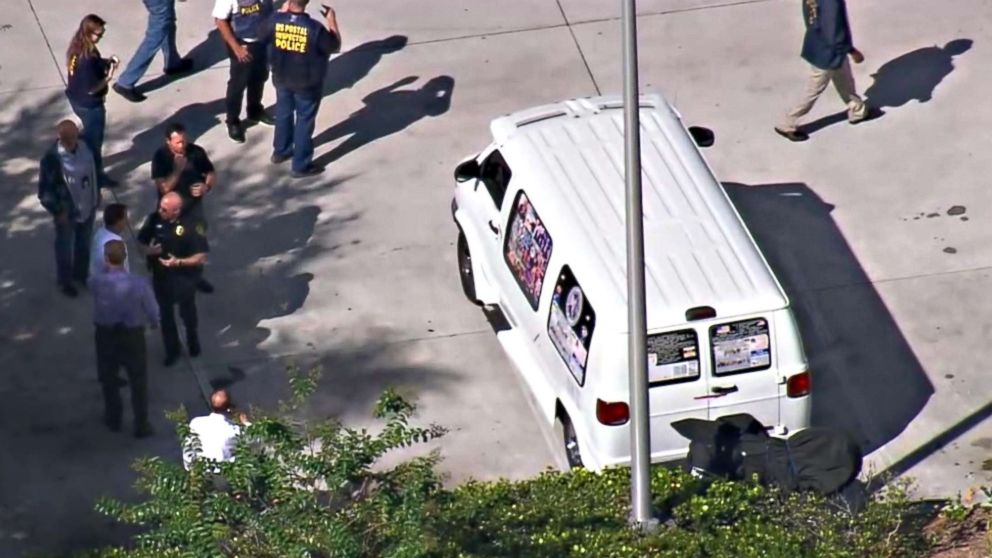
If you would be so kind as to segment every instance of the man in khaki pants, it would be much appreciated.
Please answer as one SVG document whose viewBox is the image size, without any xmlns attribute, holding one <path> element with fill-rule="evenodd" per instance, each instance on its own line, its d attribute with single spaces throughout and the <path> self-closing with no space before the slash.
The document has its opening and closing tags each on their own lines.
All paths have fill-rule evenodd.
<svg viewBox="0 0 992 558">
<path fill-rule="evenodd" d="M 855 84 L 848 57 L 855 63 L 863 63 L 864 57 L 853 45 L 844 0 L 802 0 L 804 21 L 806 28 L 801 54 L 802 58 L 810 63 L 810 72 L 802 101 L 786 113 L 783 121 L 774 131 L 793 142 L 808 140 L 809 135 L 797 128 L 797 120 L 809 112 L 818 98 L 832 81 L 843 102 L 847 105 L 849 123 L 856 124 L 880 116 L 881 112 L 868 107 L 856 93 Z"/>
</svg>

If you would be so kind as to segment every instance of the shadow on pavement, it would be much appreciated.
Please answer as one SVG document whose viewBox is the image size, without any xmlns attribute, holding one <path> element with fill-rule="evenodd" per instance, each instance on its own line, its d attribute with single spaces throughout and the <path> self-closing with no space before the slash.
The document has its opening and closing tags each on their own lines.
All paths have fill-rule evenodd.
<svg viewBox="0 0 992 558">
<path fill-rule="evenodd" d="M 934 392 L 934 388 L 890 313 L 831 217 L 833 206 L 825 202 L 807 185 L 799 183 L 752 185 L 724 183 L 724 187 L 789 296 L 800 328 L 813 376 L 812 421 L 814 425 L 838 428 L 852 436 L 866 454 L 898 436 L 921 410 Z"/>
<path fill-rule="evenodd" d="M 211 67 L 220 62 L 228 59 L 226 47 L 217 29 L 212 29 L 202 41 L 182 56 L 193 61 L 193 71 L 186 74 L 169 76 L 164 73 L 138 86 L 137 90 L 143 93 L 148 93 L 165 87 L 177 81 L 191 77 L 196 74 Z"/>
<path fill-rule="evenodd" d="M 346 139 L 329 151 L 313 159 L 316 164 L 326 166 L 351 152 L 377 140 L 405 129 L 423 118 L 440 116 L 449 110 L 455 82 L 451 76 L 439 76 L 431 79 L 418 89 L 399 89 L 416 82 L 417 76 L 409 76 L 376 91 L 363 98 L 364 107 L 350 115 L 348 119 L 325 130 L 314 138 L 315 148 L 345 136 Z"/>
<path fill-rule="evenodd" d="M 943 47 L 934 46 L 921 48 L 902 55 L 883 64 L 872 76 L 874 81 L 864 92 L 865 101 L 869 106 L 880 109 L 900 107 L 913 100 L 923 103 L 930 101 L 936 88 L 946 76 L 954 70 L 954 58 L 963 54 L 972 47 L 973 40 L 964 38 L 950 41 Z M 846 120 L 846 110 L 817 119 L 801 126 L 802 130 L 810 134 L 829 126 Z"/>
</svg>

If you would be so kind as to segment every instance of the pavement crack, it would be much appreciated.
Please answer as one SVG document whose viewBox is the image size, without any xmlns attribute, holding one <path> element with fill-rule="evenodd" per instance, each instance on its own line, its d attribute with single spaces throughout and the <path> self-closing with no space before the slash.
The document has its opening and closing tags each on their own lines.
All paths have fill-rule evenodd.
<svg viewBox="0 0 992 558">
<path fill-rule="evenodd" d="M 557 5 L 564 21 L 569 31 L 580 57 L 592 83 L 597 95 L 603 95 L 588 62 L 578 39 L 563 7 L 560 0 L 556 0 Z"/>
<path fill-rule="evenodd" d="M 65 77 L 63 74 L 57 58 L 53 50 L 49 39 L 34 7 L 32 0 L 26 0 L 29 6 L 47 47 L 60 79 L 65 87 L 67 84 Z"/>
</svg>

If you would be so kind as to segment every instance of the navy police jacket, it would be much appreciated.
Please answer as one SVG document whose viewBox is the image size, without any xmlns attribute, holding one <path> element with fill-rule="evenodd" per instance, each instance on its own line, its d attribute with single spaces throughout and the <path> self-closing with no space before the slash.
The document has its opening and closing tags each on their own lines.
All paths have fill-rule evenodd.
<svg viewBox="0 0 992 558">
<path fill-rule="evenodd" d="M 322 24 L 305 13 L 277 12 L 268 19 L 260 30 L 260 40 L 271 41 L 270 61 L 274 86 L 285 88 L 295 92 L 305 92 L 322 86 L 329 56 L 340 48 L 340 40 Z"/>
<path fill-rule="evenodd" d="M 273 4 L 272 0 L 237 0 L 237 6 L 236 11 L 230 16 L 230 23 L 233 32 L 237 38 L 250 41 L 258 39 L 258 34 L 259 28 L 273 12 Z"/>
</svg>

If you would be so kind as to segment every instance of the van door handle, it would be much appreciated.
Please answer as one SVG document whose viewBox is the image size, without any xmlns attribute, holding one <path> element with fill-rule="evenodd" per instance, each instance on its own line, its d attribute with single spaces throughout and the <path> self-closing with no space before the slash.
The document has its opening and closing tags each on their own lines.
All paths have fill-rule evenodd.
<svg viewBox="0 0 992 558">
<path fill-rule="evenodd" d="M 715 386 L 711 388 L 711 392 L 721 396 L 737 392 L 738 388 L 735 384 L 730 386 Z"/>
<path fill-rule="evenodd" d="M 488 224 L 489 228 L 493 233 L 494 234 L 498 235 L 499 233 L 499 229 L 497 225 L 495 224 L 493 220 L 489 220 Z"/>
</svg>

